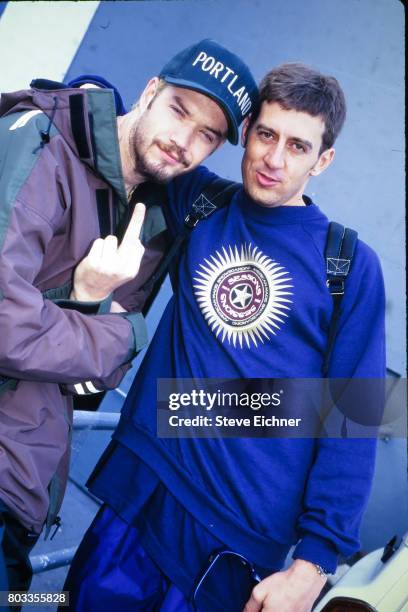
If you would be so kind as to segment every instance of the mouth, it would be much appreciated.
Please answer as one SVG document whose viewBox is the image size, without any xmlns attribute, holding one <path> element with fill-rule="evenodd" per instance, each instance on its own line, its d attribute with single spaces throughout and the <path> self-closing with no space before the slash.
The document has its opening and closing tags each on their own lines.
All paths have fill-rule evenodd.
<svg viewBox="0 0 408 612">
<path fill-rule="evenodd" d="M 256 178 L 259 185 L 264 188 L 270 188 L 274 187 L 278 185 L 282 182 L 281 180 L 271 176 L 259 171 L 256 171 Z"/>
<path fill-rule="evenodd" d="M 174 149 L 171 149 L 161 144 L 157 143 L 157 146 L 160 151 L 161 155 L 168 164 L 172 165 L 185 164 L 184 162 Z"/>
</svg>

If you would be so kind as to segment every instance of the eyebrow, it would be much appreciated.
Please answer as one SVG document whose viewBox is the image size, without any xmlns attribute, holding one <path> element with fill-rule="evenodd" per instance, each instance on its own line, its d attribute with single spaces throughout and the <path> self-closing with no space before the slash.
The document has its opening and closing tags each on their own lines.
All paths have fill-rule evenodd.
<svg viewBox="0 0 408 612">
<path fill-rule="evenodd" d="M 289 140 L 291 140 L 294 142 L 304 145 L 308 150 L 312 150 L 313 149 L 313 145 L 310 141 L 293 136 L 294 137 L 289 137 Z M 263 124 L 258 124 L 256 129 L 262 129 L 270 132 L 273 134 L 277 135 L 277 133 L 274 129 Z"/>
<path fill-rule="evenodd" d="M 174 97 L 174 101 L 178 104 L 187 117 L 191 117 L 191 113 L 189 111 L 185 106 L 179 96 L 175 95 Z M 224 134 L 220 131 L 207 125 L 202 126 L 207 130 L 214 134 L 214 135 L 220 139 L 224 138 L 227 134 Z"/>
<path fill-rule="evenodd" d="M 221 139 L 225 137 L 227 137 L 226 136 L 225 132 L 224 134 L 220 131 L 209 126 L 204 126 L 204 128 L 213 133 L 217 138 Z"/>
<path fill-rule="evenodd" d="M 179 105 L 184 113 L 189 117 L 192 115 L 184 105 L 180 97 L 176 95 L 174 97 L 175 102 Z"/>
</svg>

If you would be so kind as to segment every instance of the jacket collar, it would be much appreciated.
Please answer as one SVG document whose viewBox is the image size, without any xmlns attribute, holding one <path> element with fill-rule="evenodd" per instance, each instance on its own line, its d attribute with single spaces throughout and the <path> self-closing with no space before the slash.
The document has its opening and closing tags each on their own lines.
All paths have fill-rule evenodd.
<svg viewBox="0 0 408 612">
<path fill-rule="evenodd" d="M 127 207 L 127 196 L 122 171 L 119 149 L 115 103 L 113 91 L 108 89 L 87 89 L 67 88 L 57 82 L 54 89 L 33 87 L 32 89 L 16 92 L 2 96 L 0 114 L 8 114 L 25 110 L 40 109 L 48 116 L 69 145 L 83 162 L 90 166 L 110 185 L 117 195 L 120 217 Z M 56 98 L 57 107 L 54 113 Z"/>
</svg>

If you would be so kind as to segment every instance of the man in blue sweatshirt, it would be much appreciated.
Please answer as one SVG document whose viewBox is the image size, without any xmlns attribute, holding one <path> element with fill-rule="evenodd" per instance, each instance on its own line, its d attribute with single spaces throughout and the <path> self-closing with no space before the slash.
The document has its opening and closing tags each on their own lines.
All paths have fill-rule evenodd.
<svg viewBox="0 0 408 612">
<path fill-rule="evenodd" d="M 372 481 L 375 453 L 375 439 L 304 438 L 161 438 L 157 436 L 157 380 L 169 378 L 321 378 L 333 305 L 326 285 L 325 246 L 329 220 L 304 193 L 310 178 L 323 172 L 334 159 L 333 145 L 345 119 L 345 98 L 337 81 L 300 64 L 286 64 L 268 73 L 260 85 L 260 106 L 244 123 L 242 134 L 244 153 L 242 164 L 243 186 L 231 197 L 230 203 L 197 225 L 178 263 L 176 288 L 126 400 L 118 429 L 90 479 L 90 489 L 105 503 L 86 535 L 74 561 L 65 587 L 71 592 L 71 609 L 167 610 L 189 610 L 198 578 L 203 576 L 198 601 L 199 610 L 238 610 L 245 606 L 245 612 L 309 612 L 330 573 L 335 571 L 339 553 L 347 557 L 359 549 L 359 527 Z M 382 378 L 385 372 L 384 319 L 384 287 L 378 258 L 366 244 L 358 240 L 342 303 L 338 330 L 328 373 L 329 378 Z M 167 224 L 174 237 L 181 232 L 186 214 L 215 175 L 202 167 L 168 184 Z M 237 592 L 244 581 L 243 564 L 231 553 L 220 555 L 206 574 L 206 562 L 212 553 L 225 549 L 246 557 L 261 580 L 239 605 Z M 295 547 L 289 567 L 283 565 L 291 547 Z"/>
</svg>

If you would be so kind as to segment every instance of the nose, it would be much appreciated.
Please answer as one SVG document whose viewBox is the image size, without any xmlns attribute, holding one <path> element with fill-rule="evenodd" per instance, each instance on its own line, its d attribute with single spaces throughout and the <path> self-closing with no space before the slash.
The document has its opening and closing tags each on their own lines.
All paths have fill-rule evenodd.
<svg viewBox="0 0 408 612">
<path fill-rule="evenodd" d="M 172 133 L 170 136 L 170 141 L 176 146 L 184 153 L 188 150 L 191 144 L 193 135 L 193 130 L 187 126 L 183 126 L 179 125 Z"/>
<path fill-rule="evenodd" d="M 268 167 L 272 169 L 276 169 L 283 168 L 285 164 L 285 151 L 284 146 L 278 143 L 275 143 L 269 147 L 264 157 L 264 161 Z"/>
</svg>

